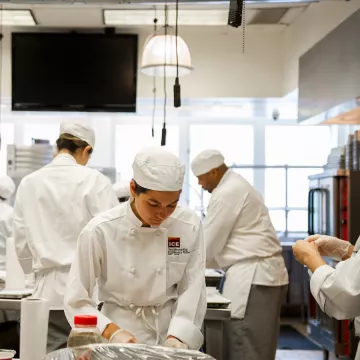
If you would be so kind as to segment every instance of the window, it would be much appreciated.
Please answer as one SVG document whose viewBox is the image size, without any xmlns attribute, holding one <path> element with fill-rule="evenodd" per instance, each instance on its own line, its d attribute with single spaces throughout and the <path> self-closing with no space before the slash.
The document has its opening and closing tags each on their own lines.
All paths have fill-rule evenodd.
<svg viewBox="0 0 360 360">
<path fill-rule="evenodd" d="M 123 180 L 127 181 L 132 179 L 133 175 L 132 166 L 133 161 L 138 151 L 145 147 L 149 146 L 160 145 L 161 137 L 161 130 L 162 126 L 159 125 L 155 127 L 155 138 L 152 138 L 151 133 L 151 126 L 137 124 L 139 125 L 127 125 L 125 124 L 116 126 L 116 141 L 115 150 L 116 152 L 115 157 L 117 173 L 119 177 L 118 180 Z M 167 143 L 166 148 L 179 156 L 179 130 L 177 125 L 167 125 Z"/>
<path fill-rule="evenodd" d="M 330 150 L 331 136 L 329 126 L 267 126 L 265 131 L 266 141 L 265 147 L 266 155 L 266 165 L 290 165 L 323 166 L 326 162 Z M 316 152 L 314 150 L 316 146 Z"/>
<path fill-rule="evenodd" d="M 306 210 L 290 210 L 288 214 L 288 231 L 293 233 L 298 232 L 307 232 L 308 224 L 308 211 Z"/>
<path fill-rule="evenodd" d="M 253 165 L 254 153 L 253 127 L 250 125 L 230 125 L 232 124 L 218 125 L 207 124 L 205 125 L 191 125 L 190 130 L 190 160 L 192 161 L 197 154 L 203 150 L 208 149 L 217 149 L 222 152 L 228 165 L 238 164 L 241 165 Z"/>
<path fill-rule="evenodd" d="M 285 232 L 286 229 L 285 212 L 280 210 L 270 210 L 269 213 L 272 223 L 277 232 Z"/>
<path fill-rule="evenodd" d="M 295 169 L 293 168 L 288 170 L 288 206 L 291 207 L 303 207 L 303 208 L 307 207 L 308 201 L 308 193 L 309 185 L 308 176 L 315 174 L 322 173 L 322 168 L 307 168 Z"/>
<path fill-rule="evenodd" d="M 270 213 L 276 230 L 294 233 L 303 233 L 307 231 L 307 226 L 308 176 L 324 171 L 322 167 L 326 162 L 331 148 L 331 135 L 329 127 L 321 126 L 267 126 L 265 132 L 266 139 L 265 150 L 266 166 L 280 166 L 280 168 L 267 168 L 265 171 L 265 203 L 270 209 Z"/>
<path fill-rule="evenodd" d="M 286 203 L 285 194 L 286 196 L 285 173 L 284 169 L 274 169 L 270 168 L 265 170 L 265 202 L 268 207 L 285 207 Z"/>
<path fill-rule="evenodd" d="M 226 164 L 230 166 L 235 164 L 238 165 L 248 165 L 252 166 L 254 161 L 254 140 L 253 127 L 250 125 L 235 125 L 227 124 L 221 125 L 208 124 L 204 125 L 190 125 L 190 162 L 202 151 L 206 149 L 216 149 L 222 152 L 225 158 Z M 202 191 L 195 176 L 191 172 L 190 177 L 190 189 L 189 194 L 190 202 L 189 207 L 200 212 L 205 210 L 211 195 L 204 191 L 203 201 L 201 204 L 201 195 Z M 246 178 L 252 185 L 253 181 L 253 169 L 240 168 L 234 170 Z"/>
<path fill-rule="evenodd" d="M 10 144 L 14 144 L 14 125 L 12 124 L 5 123 L 1 123 L 0 127 L 1 131 L 1 140 L 0 161 L 0 175 L 3 176 L 7 174 L 7 146 Z"/>
<path fill-rule="evenodd" d="M 59 135 L 59 124 L 24 124 L 24 145 L 32 145 L 32 139 L 38 139 L 49 140 L 50 144 L 56 144 L 56 140 L 58 139 Z"/>
</svg>

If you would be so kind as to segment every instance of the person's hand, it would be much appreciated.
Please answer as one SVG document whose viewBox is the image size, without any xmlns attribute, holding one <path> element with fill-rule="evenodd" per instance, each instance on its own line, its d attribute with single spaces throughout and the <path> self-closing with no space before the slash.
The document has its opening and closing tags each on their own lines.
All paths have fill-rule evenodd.
<svg viewBox="0 0 360 360">
<path fill-rule="evenodd" d="M 322 258 L 319 251 L 318 247 L 313 242 L 309 242 L 304 240 L 298 240 L 293 247 L 293 252 L 295 257 L 298 262 L 302 264 L 307 266 L 312 273 L 314 273 L 316 269 L 321 266 L 326 264 Z"/>
<path fill-rule="evenodd" d="M 136 343 L 138 342 L 132 334 L 124 330 L 120 329 L 119 329 L 112 334 L 109 340 L 109 343 L 125 344 L 130 343 Z"/>
<path fill-rule="evenodd" d="M 314 244 L 305 240 L 298 240 L 294 246 L 293 247 L 293 252 L 295 257 L 298 262 L 306 266 L 309 260 L 309 259 L 321 257 L 317 245 Z"/>
<path fill-rule="evenodd" d="M 321 255 L 324 256 L 330 257 L 337 261 L 340 261 L 347 256 L 349 249 L 351 245 L 350 242 L 339 239 L 338 238 L 324 235 L 312 235 L 305 239 L 307 241 L 311 243 L 315 243 L 318 247 Z"/>
<path fill-rule="evenodd" d="M 175 348 L 182 349 L 188 349 L 188 346 L 185 344 L 181 342 L 181 341 L 174 337 L 168 337 L 164 344 L 165 347 Z"/>
</svg>

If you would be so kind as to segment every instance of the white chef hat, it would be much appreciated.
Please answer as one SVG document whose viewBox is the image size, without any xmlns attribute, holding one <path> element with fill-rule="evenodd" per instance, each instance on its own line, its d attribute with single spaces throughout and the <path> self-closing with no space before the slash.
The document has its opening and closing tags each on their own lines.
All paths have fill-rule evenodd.
<svg viewBox="0 0 360 360">
<path fill-rule="evenodd" d="M 65 120 L 61 123 L 60 128 L 60 135 L 63 134 L 69 134 L 74 136 L 86 142 L 93 148 L 94 148 L 95 144 L 95 135 L 94 131 L 91 126 L 90 126 L 82 122 Z"/>
<path fill-rule="evenodd" d="M 162 147 L 149 147 L 141 150 L 136 156 L 133 163 L 133 169 L 134 179 L 137 184 L 147 189 L 159 191 L 177 191 L 182 189 L 185 173 L 185 166 L 177 156 Z"/>
<path fill-rule="evenodd" d="M 125 181 L 121 181 L 114 184 L 113 183 L 113 188 L 118 199 L 125 197 L 130 197 L 130 180 L 129 182 Z"/>
<path fill-rule="evenodd" d="M 224 164 L 225 160 L 224 156 L 222 155 L 220 151 L 213 149 L 209 149 L 203 151 L 195 157 L 191 164 L 192 170 L 195 176 L 199 176 L 205 174 L 218 167 Z"/>
<path fill-rule="evenodd" d="M 15 191 L 16 186 L 15 185 L 14 181 L 8 176 L 3 176 L 1 177 L 0 178 L 0 197 L 4 199 L 8 199 L 12 196 Z"/>
</svg>

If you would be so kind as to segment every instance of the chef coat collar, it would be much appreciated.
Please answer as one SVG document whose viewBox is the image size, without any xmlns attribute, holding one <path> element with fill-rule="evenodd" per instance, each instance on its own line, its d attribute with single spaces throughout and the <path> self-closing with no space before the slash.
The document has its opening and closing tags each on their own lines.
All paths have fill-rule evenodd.
<svg viewBox="0 0 360 360">
<path fill-rule="evenodd" d="M 135 226 L 140 227 L 142 226 L 142 222 L 137 217 L 134 213 L 131 207 L 131 200 L 127 202 L 127 205 L 126 214 L 129 219 Z"/>
<path fill-rule="evenodd" d="M 127 209 L 126 214 L 130 221 L 137 227 L 142 227 L 143 225 L 142 221 L 136 216 L 131 207 L 131 200 L 127 202 Z M 159 226 L 151 226 L 151 228 L 159 228 Z"/>
<path fill-rule="evenodd" d="M 61 162 L 65 162 L 70 164 L 74 164 L 77 165 L 77 163 L 75 159 L 71 154 L 66 153 L 63 153 L 59 154 L 54 158 L 52 162 L 54 163 Z"/>
<path fill-rule="evenodd" d="M 226 180 L 230 175 L 230 174 L 232 170 L 230 169 L 228 169 L 223 176 L 216 188 L 215 188 L 213 192 L 217 190 L 215 189 L 218 189 Z"/>
</svg>

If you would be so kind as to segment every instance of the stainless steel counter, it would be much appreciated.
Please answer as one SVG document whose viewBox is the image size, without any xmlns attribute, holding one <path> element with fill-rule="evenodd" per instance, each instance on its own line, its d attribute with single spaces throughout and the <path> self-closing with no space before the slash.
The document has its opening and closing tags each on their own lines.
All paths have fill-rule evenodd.
<svg viewBox="0 0 360 360">
<path fill-rule="evenodd" d="M 224 355 L 224 321 L 229 321 L 231 316 L 230 309 L 226 309 L 208 308 L 206 314 L 203 328 L 205 341 L 206 353 L 212 356 L 217 360 L 225 360 L 226 358 Z M 21 307 L 21 299 L 8 299 L 0 298 L 0 310 L 11 310 L 20 311 Z"/>
<path fill-rule="evenodd" d="M 0 310 L 9 310 L 20 311 L 21 307 L 21 300 L 19 299 L 6 299 L 0 298 Z"/>
</svg>

